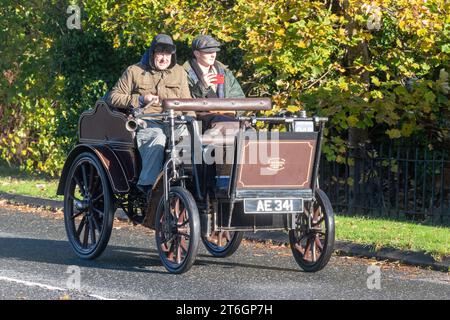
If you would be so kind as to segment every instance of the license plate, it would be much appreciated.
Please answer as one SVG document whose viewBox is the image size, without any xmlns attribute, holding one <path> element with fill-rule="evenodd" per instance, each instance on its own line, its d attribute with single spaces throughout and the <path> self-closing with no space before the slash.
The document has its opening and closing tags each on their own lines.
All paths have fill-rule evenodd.
<svg viewBox="0 0 450 320">
<path fill-rule="evenodd" d="M 294 121 L 294 131 L 297 132 L 314 132 L 314 125 L 313 121 Z"/>
<path fill-rule="evenodd" d="M 260 199 L 244 199 L 244 213 L 260 213 L 264 214 L 289 213 L 294 213 L 303 212 L 303 199 L 279 198 L 264 198 Z"/>
</svg>

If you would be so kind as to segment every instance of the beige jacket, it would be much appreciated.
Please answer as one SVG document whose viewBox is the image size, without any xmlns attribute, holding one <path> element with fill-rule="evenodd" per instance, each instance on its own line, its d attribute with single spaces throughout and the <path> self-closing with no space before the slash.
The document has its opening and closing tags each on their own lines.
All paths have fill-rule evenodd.
<svg viewBox="0 0 450 320">
<path fill-rule="evenodd" d="M 118 81 L 106 97 L 106 102 L 115 107 L 125 109 L 132 107 L 139 107 L 139 96 L 143 96 L 147 94 L 157 95 L 160 100 L 170 98 L 191 98 L 186 72 L 180 65 L 175 64 L 172 68 L 160 71 L 151 70 L 140 62 L 130 66 L 126 69 Z M 162 107 L 153 105 L 145 109 L 145 113 L 159 113 L 163 111 Z M 186 113 L 191 116 L 195 116 L 195 112 Z"/>
</svg>

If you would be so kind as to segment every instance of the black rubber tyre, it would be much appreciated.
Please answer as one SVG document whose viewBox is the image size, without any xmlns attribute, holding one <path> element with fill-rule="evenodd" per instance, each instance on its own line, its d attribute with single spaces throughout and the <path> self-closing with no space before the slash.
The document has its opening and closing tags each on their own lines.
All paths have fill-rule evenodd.
<svg viewBox="0 0 450 320">
<path fill-rule="evenodd" d="M 334 213 L 330 202 L 323 190 L 317 189 L 316 194 L 316 201 L 309 206 L 305 205 L 305 213 L 301 214 L 297 217 L 297 225 L 295 230 L 289 230 L 289 236 L 290 246 L 294 257 L 296 261 L 303 270 L 307 272 L 315 272 L 321 270 L 326 266 L 330 259 L 334 248 L 335 234 Z M 312 216 L 311 229 L 308 228 L 308 217 L 307 213 L 313 211 Z"/>
<path fill-rule="evenodd" d="M 212 233 L 210 237 L 202 237 L 203 243 L 208 251 L 215 257 L 223 258 L 230 256 L 238 249 L 243 238 L 244 232 L 238 231 L 231 232 L 231 231 L 218 231 Z"/>
<path fill-rule="evenodd" d="M 156 243 L 160 258 L 165 268 L 171 273 L 179 274 L 188 271 L 192 266 L 196 259 L 200 237 L 200 220 L 197 205 L 191 193 L 182 187 L 176 186 L 171 188 L 169 195 L 169 213 L 164 215 L 164 196 L 160 201 L 156 212 L 155 223 L 155 235 Z"/>
<path fill-rule="evenodd" d="M 109 182 L 103 167 L 98 158 L 93 153 L 85 152 L 77 156 L 70 167 L 67 177 L 64 195 L 64 216 L 66 232 L 70 243 L 73 249 L 78 256 L 83 259 L 94 259 L 101 255 L 109 241 L 112 229 L 114 217 L 114 206 L 112 194 Z"/>
</svg>

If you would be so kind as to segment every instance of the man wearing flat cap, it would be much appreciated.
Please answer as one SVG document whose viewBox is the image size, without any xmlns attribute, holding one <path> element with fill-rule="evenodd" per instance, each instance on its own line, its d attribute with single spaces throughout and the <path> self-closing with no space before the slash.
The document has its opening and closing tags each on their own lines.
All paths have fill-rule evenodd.
<svg viewBox="0 0 450 320">
<path fill-rule="evenodd" d="M 220 49 L 221 44 L 209 35 L 200 35 L 192 41 L 192 49 L 193 57 L 183 65 L 188 74 L 189 86 L 193 97 L 198 98 L 244 98 L 245 96 L 239 84 L 229 69 L 223 64 L 216 60 L 216 56 Z M 217 81 L 217 74 L 224 76 L 224 80 Z"/>
<path fill-rule="evenodd" d="M 212 37 L 208 35 L 200 35 L 193 40 L 192 45 L 192 58 L 184 63 L 183 66 L 187 73 L 190 92 L 193 98 L 246 98 L 238 82 L 229 69 L 223 64 L 215 59 L 218 51 L 219 53 L 221 44 Z M 235 120 L 236 112 L 224 111 L 215 111 L 211 112 L 197 112 L 197 119 L 202 120 L 203 134 L 204 141 L 208 141 L 209 138 L 216 137 L 222 137 L 225 144 L 217 145 L 215 147 L 224 147 L 223 158 L 216 158 L 216 165 L 208 166 L 207 171 L 207 184 L 209 190 L 213 190 L 212 186 L 215 185 L 215 177 L 229 174 L 230 169 L 230 165 L 223 161 L 227 154 L 233 154 L 233 146 L 226 146 L 226 135 L 235 135 L 239 129 L 239 122 Z"/>
<path fill-rule="evenodd" d="M 246 98 L 238 82 L 229 69 L 223 64 L 215 59 L 218 51 L 219 53 L 221 44 L 211 36 L 207 35 L 200 35 L 193 40 L 192 45 L 192 58 L 184 63 L 183 66 L 187 73 L 190 92 L 193 98 Z M 204 129 L 211 126 L 212 122 L 232 120 L 225 112 L 205 113 L 200 113 L 196 114 L 203 119 L 204 125 Z M 232 114 L 233 118 L 234 121 L 234 114 Z"/>
<path fill-rule="evenodd" d="M 116 84 L 106 96 L 105 101 L 110 105 L 114 107 L 127 110 L 145 108 L 145 113 L 162 113 L 161 100 L 169 98 L 191 98 L 186 75 L 184 69 L 176 63 L 176 48 L 170 36 L 163 34 L 158 34 L 153 40 L 150 47 L 145 53 L 139 63 L 129 66 L 124 72 Z M 164 150 L 167 138 L 167 125 L 158 120 L 146 120 L 147 127 L 138 129 L 136 135 L 137 145 L 142 161 L 142 167 L 137 186 L 146 196 L 147 202 L 150 202 L 152 190 L 158 176 L 162 169 L 164 158 Z M 136 217 L 135 222 L 142 222 L 143 217 Z M 188 115 L 195 116 L 191 111 Z M 177 128 L 181 130 L 185 128 Z"/>
</svg>

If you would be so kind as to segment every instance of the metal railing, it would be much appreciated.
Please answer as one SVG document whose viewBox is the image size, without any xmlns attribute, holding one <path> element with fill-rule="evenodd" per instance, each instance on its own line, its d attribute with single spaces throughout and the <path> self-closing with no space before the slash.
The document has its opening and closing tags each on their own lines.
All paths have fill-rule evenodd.
<svg viewBox="0 0 450 320">
<path fill-rule="evenodd" d="M 328 162 L 323 158 L 321 162 L 320 186 L 329 196 L 335 211 L 342 214 L 378 216 L 446 224 L 450 223 L 450 164 L 448 151 L 430 151 L 425 148 L 413 147 L 395 147 L 391 145 L 379 145 L 378 147 L 364 146 L 349 150 L 345 156 L 344 163 Z"/>
</svg>

